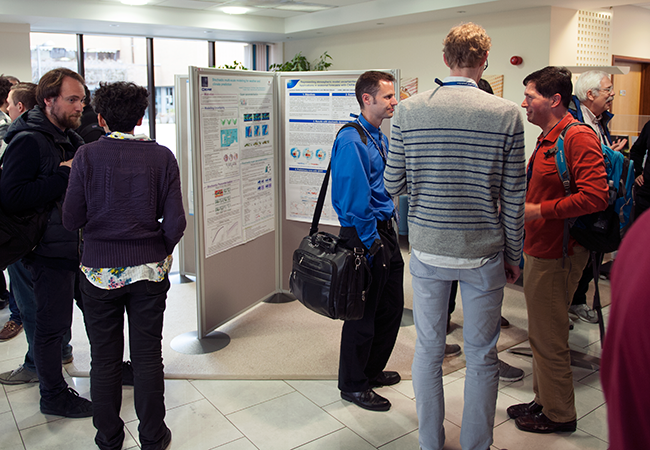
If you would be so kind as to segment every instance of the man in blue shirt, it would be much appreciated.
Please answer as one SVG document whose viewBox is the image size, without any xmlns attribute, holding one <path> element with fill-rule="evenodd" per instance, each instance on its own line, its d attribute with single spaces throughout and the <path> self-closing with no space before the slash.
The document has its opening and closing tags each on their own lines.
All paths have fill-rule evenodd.
<svg viewBox="0 0 650 450">
<path fill-rule="evenodd" d="M 372 268 L 372 283 L 367 296 L 363 319 L 345 322 L 342 331 L 338 387 L 341 391 L 341 397 L 363 408 L 376 411 L 387 411 L 391 406 L 389 400 L 375 393 L 373 387 L 394 385 L 401 379 L 398 373 L 384 370 L 395 343 L 400 325 L 404 303 L 403 284 L 404 264 L 393 224 L 394 204 L 384 185 L 383 176 L 388 146 L 388 141 L 379 128 L 383 120 L 392 117 L 397 101 L 393 84 L 394 78 L 390 73 L 370 71 L 361 75 L 356 84 L 355 92 L 362 111 L 356 122 L 364 131 L 366 144 L 361 137 L 360 130 L 346 128 L 340 132 L 334 144 L 332 154 L 332 203 L 338 215 L 341 226 L 340 234 L 349 248 L 364 248 Z"/>
</svg>

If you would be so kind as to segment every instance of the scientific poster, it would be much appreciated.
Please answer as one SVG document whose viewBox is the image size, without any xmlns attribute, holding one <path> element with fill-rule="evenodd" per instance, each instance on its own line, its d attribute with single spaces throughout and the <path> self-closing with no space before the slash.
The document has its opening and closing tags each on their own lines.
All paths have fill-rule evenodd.
<svg viewBox="0 0 650 450">
<path fill-rule="evenodd" d="M 274 230 L 273 161 L 273 133 L 274 125 L 273 108 L 274 82 L 272 77 L 248 77 L 241 75 L 201 75 L 199 101 L 200 116 L 204 231 L 206 258 Z"/>
<path fill-rule="evenodd" d="M 312 77 L 289 79 L 285 80 L 285 162 L 287 219 L 311 223 L 321 184 L 330 161 L 332 144 L 339 129 L 346 123 L 352 120 L 351 113 L 358 114 L 360 109 L 355 96 L 354 89 L 357 76 L 345 78 L 316 79 Z M 320 223 L 338 226 L 339 222 L 330 200 L 330 185 L 324 205 Z"/>
</svg>

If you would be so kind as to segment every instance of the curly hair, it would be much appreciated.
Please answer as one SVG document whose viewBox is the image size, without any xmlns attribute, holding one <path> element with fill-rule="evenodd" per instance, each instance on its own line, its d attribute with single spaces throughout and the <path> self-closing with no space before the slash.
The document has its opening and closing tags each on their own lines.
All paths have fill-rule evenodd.
<svg viewBox="0 0 650 450">
<path fill-rule="evenodd" d="M 482 60 L 491 47 L 491 39 L 487 34 L 484 28 L 479 25 L 470 22 L 464 23 L 452 28 L 446 37 L 443 41 L 443 52 L 450 68 L 474 68 L 479 66 Z"/>
<path fill-rule="evenodd" d="M 568 109 L 571 99 L 573 88 L 572 79 L 572 73 L 565 67 L 548 66 L 528 75 L 523 81 L 523 85 L 526 86 L 531 82 L 535 83 L 535 88 L 543 97 L 548 99 L 559 93 L 561 97 L 562 105 Z"/>
<path fill-rule="evenodd" d="M 37 86 L 36 93 L 36 99 L 37 103 L 41 108 L 45 109 L 45 100 L 59 96 L 64 79 L 67 77 L 74 79 L 84 85 L 85 83 L 84 79 L 77 73 L 69 69 L 61 67 L 61 68 L 52 69 L 41 77 Z"/>
<path fill-rule="evenodd" d="M 117 131 L 126 133 L 130 132 L 134 129 L 138 122 L 144 115 L 149 103 L 148 98 L 148 90 L 131 82 L 122 82 L 100 83 L 100 87 L 94 93 L 92 101 L 92 105 L 96 113 L 100 114 L 106 122 L 110 131 Z"/>
<path fill-rule="evenodd" d="M 13 85 L 9 78 L 3 75 L 0 75 L 0 106 L 4 105 L 7 99 L 8 94 L 10 90 Z"/>
</svg>

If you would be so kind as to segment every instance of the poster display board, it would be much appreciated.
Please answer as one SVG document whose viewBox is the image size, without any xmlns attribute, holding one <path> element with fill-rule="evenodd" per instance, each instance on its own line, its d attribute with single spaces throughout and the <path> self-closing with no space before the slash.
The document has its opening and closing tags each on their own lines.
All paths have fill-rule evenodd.
<svg viewBox="0 0 650 450">
<path fill-rule="evenodd" d="M 292 298 L 288 295 L 288 280 L 293 252 L 308 232 L 318 192 L 329 162 L 332 144 L 338 130 L 360 110 L 354 92 L 355 81 L 363 71 L 307 72 L 276 73 L 190 67 L 189 81 L 192 175 L 195 234 L 197 286 L 198 337 L 202 338 L 229 320 L 263 300 L 284 301 Z M 320 230 L 338 234 L 338 220 L 328 198 Z M 383 131 L 388 134 L 390 125 L 387 121 Z M 393 69 L 393 73 L 399 81 L 399 72 Z"/>
<path fill-rule="evenodd" d="M 274 159 L 272 142 L 275 118 L 273 113 L 274 97 L 274 85 L 272 77 L 200 74 L 200 91 L 198 100 L 201 137 L 201 159 L 203 174 L 201 187 L 203 194 L 203 224 L 205 236 L 205 253 L 208 257 L 249 241 L 274 230 L 274 220 L 273 169 Z"/>
<path fill-rule="evenodd" d="M 194 199 L 192 173 L 192 155 L 190 137 L 189 101 L 190 97 L 189 86 L 189 79 L 187 75 L 175 75 L 174 101 L 176 114 L 175 126 L 176 130 L 176 156 L 180 171 L 182 195 L 187 224 L 184 235 L 179 244 L 179 273 L 184 276 L 196 276 L 196 261 L 194 219 Z"/>
<path fill-rule="evenodd" d="M 284 98 L 285 179 L 287 211 L 286 219 L 311 222 L 320 187 L 330 161 L 332 145 L 337 132 L 344 124 L 354 119 L 349 114 L 359 112 L 359 106 L 355 94 L 355 86 L 357 75 L 346 77 L 337 76 L 316 78 L 312 75 L 304 75 L 286 79 L 283 84 Z M 329 188 L 319 223 L 330 225 L 338 225 L 338 218 L 331 204 Z"/>
<path fill-rule="evenodd" d="M 354 91 L 356 80 L 366 70 L 356 71 L 307 72 L 284 72 L 279 74 L 278 87 L 282 117 L 281 144 L 281 168 L 284 179 L 281 184 L 282 205 L 281 235 L 280 288 L 283 293 L 288 292 L 293 252 L 308 233 L 318 195 L 331 155 L 331 149 L 338 130 L 346 123 L 354 119 L 350 114 L 359 114 L 360 110 Z M 339 221 L 330 201 L 331 185 L 329 186 L 318 230 L 335 234 L 339 232 Z M 396 80 L 395 89 L 399 92 L 399 70 L 382 70 L 392 73 Z M 390 139 L 390 121 L 384 121 L 382 130 Z"/>
</svg>

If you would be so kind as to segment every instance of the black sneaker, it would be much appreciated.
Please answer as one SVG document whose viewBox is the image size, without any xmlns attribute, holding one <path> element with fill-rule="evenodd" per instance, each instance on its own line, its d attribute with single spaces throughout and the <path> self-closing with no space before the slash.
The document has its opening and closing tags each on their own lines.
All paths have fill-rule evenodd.
<svg viewBox="0 0 650 450">
<path fill-rule="evenodd" d="M 41 413 L 51 415 L 61 416 L 71 418 L 84 418 L 92 416 L 92 402 L 80 396 L 74 389 L 68 387 L 52 399 L 46 400 L 41 397 L 40 404 Z"/>
</svg>

